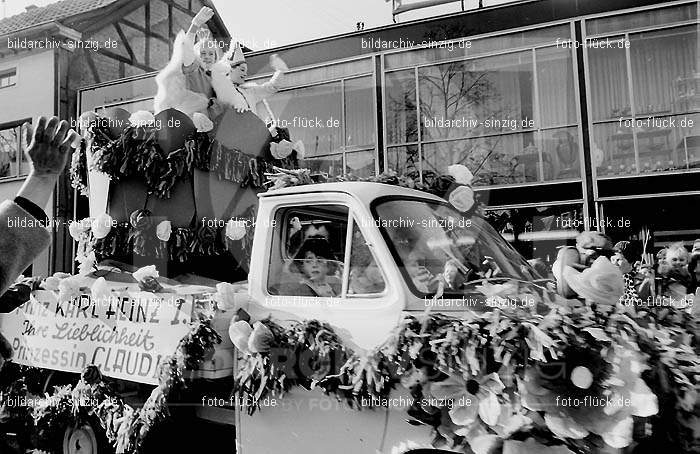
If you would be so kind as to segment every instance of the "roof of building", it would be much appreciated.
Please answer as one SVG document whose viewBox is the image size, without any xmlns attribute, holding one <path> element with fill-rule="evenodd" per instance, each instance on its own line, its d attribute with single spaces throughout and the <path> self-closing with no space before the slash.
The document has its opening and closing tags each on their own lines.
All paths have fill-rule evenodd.
<svg viewBox="0 0 700 454">
<path fill-rule="evenodd" d="M 0 35 L 10 34 L 22 30 L 50 22 L 63 21 L 72 17 L 99 9 L 112 4 L 120 0 L 63 0 L 40 7 L 36 7 L 19 14 L 0 20 Z"/>
</svg>

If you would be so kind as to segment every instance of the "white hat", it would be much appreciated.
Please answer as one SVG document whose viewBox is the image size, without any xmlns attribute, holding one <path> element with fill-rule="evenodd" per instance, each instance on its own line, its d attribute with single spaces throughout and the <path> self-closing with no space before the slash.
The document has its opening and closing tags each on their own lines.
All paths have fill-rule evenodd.
<svg viewBox="0 0 700 454">
<path fill-rule="evenodd" d="M 245 59 L 240 44 L 236 42 L 229 51 L 226 56 L 231 66 L 237 65 L 241 63 L 245 63 Z"/>
<path fill-rule="evenodd" d="M 624 279 L 619 267 L 615 266 L 608 258 L 601 256 L 596 259 L 590 267 L 580 272 L 570 266 L 564 267 L 563 276 L 567 284 L 581 297 L 599 304 L 607 304 L 612 305 L 616 304 L 624 293 L 625 289 Z"/>
</svg>

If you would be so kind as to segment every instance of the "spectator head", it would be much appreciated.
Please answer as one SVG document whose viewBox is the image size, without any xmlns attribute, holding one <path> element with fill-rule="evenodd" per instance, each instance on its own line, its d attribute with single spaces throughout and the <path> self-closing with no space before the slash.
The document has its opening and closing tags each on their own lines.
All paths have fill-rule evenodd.
<svg viewBox="0 0 700 454">
<path fill-rule="evenodd" d="M 700 256 L 700 239 L 696 239 L 694 242 L 691 252 L 691 256 Z"/>
<path fill-rule="evenodd" d="M 615 244 L 614 249 L 615 254 L 611 258 L 612 263 L 619 267 L 623 273 L 629 273 L 633 268 L 635 263 L 641 260 L 641 247 L 637 241 L 621 241 Z"/>
<path fill-rule="evenodd" d="M 690 255 L 681 242 L 677 242 L 670 245 L 666 253 L 666 261 L 672 269 L 680 270 L 686 267 L 689 263 Z"/>
<path fill-rule="evenodd" d="M 595 231 L 584 231 L 579 234 L 576 239 L 576 247 L 581 257 L 581 263 L 588 266 L 600 256 L 611 257 L 614 253 L 611 239 L 602 233 Z"/>
</svg>

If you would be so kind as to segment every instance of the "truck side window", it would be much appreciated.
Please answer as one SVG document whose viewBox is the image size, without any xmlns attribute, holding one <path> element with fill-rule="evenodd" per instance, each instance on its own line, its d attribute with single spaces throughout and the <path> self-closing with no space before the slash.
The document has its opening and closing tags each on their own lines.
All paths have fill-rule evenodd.
<svg viewBox="0 0 700 454">
<path fill-rule="evenodd" d="M 355 218 L 353 225 L 353 231 L 350 258 L 350 264 L 348 294 L 354 294 L 358 295 L 375 294 L 383 292 L 385 288 L 385 282 L 381 270 L 378 266 Z"/>
<path fill-rule="evenodd" d="M 280 227 L 274 230 L 268 274 L 268 290 L 271 295 L 278 295 L 312 297 L 341 297 L 343 268 L 349 208 L 339 205 L 321 205 L 285 207 L 278 210 L 275 216 L 277 223 Z"/>
</svg>

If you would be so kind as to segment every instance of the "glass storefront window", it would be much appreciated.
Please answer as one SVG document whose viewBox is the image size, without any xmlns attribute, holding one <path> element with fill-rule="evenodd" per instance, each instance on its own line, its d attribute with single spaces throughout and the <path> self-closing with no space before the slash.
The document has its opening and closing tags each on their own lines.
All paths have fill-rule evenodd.
<svg viewBox="0 0 700 454">
<path fill-rule="evenodd" d="M 533 89 L 532 56 L 530 52 L 517 53 L 421 68 L 419 67 L 420 111 L 423 140 L 437 140 L 460 137 L 469 137 L 527 129 L 532 123 L 527 120 L 533 119 Z"/>
<path fill-rule="evenodd" d="M 422 149 L 423 165 L 423 172 L 447 173 L 447 167 L 452 164 L 462 164 L 468 167 L 474 175 L 473 185 L 478 186 L 499 185 L 542 181 L 539 164 L 540 154 L 535 144 L 534 133 L 520 133 L 464 140 L 424 144 Z"/>
<path fill-rule="evenodd" d="M 298 70 L 293 69 L 286 73 L 281 83 L 281 88 L 284 88 L 323 82 L 330 80 L 370 73 L 373 73 L 373 62 L 371 58 L 366 58 L 347 62 L 328 65 L 315 68 Z M 264 75 L 252 77 L 247 80 L 254 81 L 261 83 L 269 79 L 270 73 Z"/>
<path fill-rule="evenodd" d="M 687 112 L 700 109 L 700 73 L 698 73 L 698 26 L 682 27 L 634 34 L 630 34 L 630 45 L 631 73 L 636 115 L 664 115 Z"/>
<path fill-rule="evenodd" d="M 548 47 L 536 49 L 536 60 L 540 123 L 542 127 L 565 126 L 574 125 L 578 122 L 576 104 L 575 83 L 571 50 L 566 48 Z"/>
<path fill-rule="evenodd" d="M 385 168 L 392 170 L 401 175 L 407 175 L 418 176 L 419 162 L 418 145 L 407 145 L 409 146 L 387 147 L 387 160 L 385 164 Z"/>
<path fill-rule="evenodd" d="M 687 4 L 675 6 L 667 8 L 643 11 L 622 15 L 617 15 L 590 20 L 586 20 L 586 33 L 589 35 L 596 35 L 614 33 L 636 28 L 657 26 L 687 21 L 691 21 L 697 19 L 697 4 L 695 2 Z"/>
<path fill-rule="evenodd" d="M 345 101 L 345 131 L 346 147 L 367 146 L 374 146 L 376 140 L 375 129 L 375 122 L 376 112 L 374 102 L 374 91 L 375 87 L 371 76 L 349 79 L 344 81 Z"/>
<path fill-rule="evenodd" d="M 340 81 L 319 85 L 283 91 L 268 99 L 272 110 L 280 120 L 280 125 L 289 129 L 291 137 L 295 140 L 303 140 L 307 156 L 313 157 L 341 152 L 344 147 L 342 129 L 342 89 Z"/>
<path fill-rule="evenodd" d="M 637 117 L 644 126 L 640 128 L 635 128 L 639 150 L 641 172 L 651 172 L 661 170 L 678 170 L 700 166 L 700 114 L 693 115 L 683 115 L 668 117 L 653 117 L 646 119 Z"/>
<path fill-rule="evenodd" d="M 322 172 L 328 174 L 329 177 L 342 176 L 343 174 L 343 154 L 336 154 L 335 155 L 311 157 L 306 158 L 300 162 L 300 167 L 309 169 L 313 173 L 318 173 Z"/>
<path fill-rule="evenodd" d="M 373 150 L 368 150 L 356 152 L 347 152 L 345 155 L 346 164 L 345 173 L 351 175 L 362 178 L 369 177 L 375 175 L 375 151 Z"/>
<path fill-rule="evenodd" d="M 636 173 L 636 169 L 633 134 L 631 129 L 620 127 L 618 122 L 593 125 L 593 139 L 591 145 L 591 159 L 593 164 L 597 169 L 597 176 L 603 176 L 630 175 Z"/>
<path fill-rule="evenodd" d="M 491 225 L 527 259 L 541 258 L 549 267 L 555 259 L 560 246 L 575 245 L 575 237 L 584 230 L 583 213 L 583 203 L 563 205 L 504 209 L 489 209 L 484 215 Z"/>
<path fill-rule="evenodd" d="M 674 171 L 700 167 L 700 114 L 663 117 L 638 117 L 634 120 L 594 125 L 592 151 L 592 159 L 597 168 L 598 176 L 630 175 L 638 172 L 645 173 L 661 171 Z M 637 152 L 635 155 L 634 140 L 636 134 Z M 636 154 L 639 159 L 639 169 L 636 168 Z"/>
<path fill-rule="evenodd" d="M 385 77 L 385 100 L 386 118 L 387 140 L 388 144 L 399 144 L 418 141 L 418 137 L 416 103 L 416 92 L 415 75 L 413 70 L 406 70 L 386 73 Z"/>
<path fill-rule="evenodd" d="M 574 127 L 557 129 L 545 130 L 541 132 L 540 146 L 538 147 L 542 150 L 544 181 L 578 178 L 581 178 L 580 165 L 580 142 L 578 138 L 578 130 Z"/>
<path fill-rule="evenodd" d="M 418 49 L 387 54 L 385 58 L 385 67 L 390 70 L 462 57 L 469 57 L 487 54 L 512 49 L 545 45 L 555 43 L 557 38 L 561 40 L 571 39 L 569 23 L 550 27 L 522 31 L 503 35 L 472 39 L 466 38 L 446 42 L 438 39 L 412 42 L 413 46 L 425 45 L 426 47 Z M 406 43 L 405 47 L 410 47 L 412 43 Z"/>
<path fill-rule="evenodd" d="M 617 120 L 621 117 L 628 117 L 632 115 L 628 86 L 628 76 L 625 49 L 617 47 L 608 48 L 602 47 L 596 47 L 599 40 L 589 40 L 588 56 L 589 66 L 589 81 L 591 116 L 593 121 L 606 120 L 612 119 Z M 609 37 L 610 41 L 625 40 L 622 36 Z"/>
</svg>

